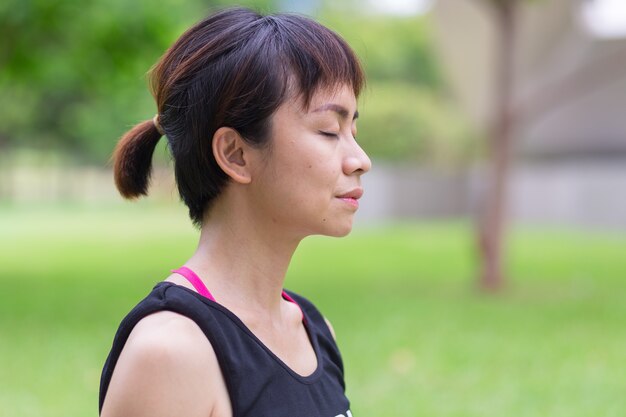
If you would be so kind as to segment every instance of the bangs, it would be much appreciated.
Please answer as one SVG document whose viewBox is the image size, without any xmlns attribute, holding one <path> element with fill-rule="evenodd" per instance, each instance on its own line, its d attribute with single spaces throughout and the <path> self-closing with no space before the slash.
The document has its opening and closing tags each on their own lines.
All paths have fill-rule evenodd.
<svg viewBox="0 0 626 417">
<path fill-rule="evenodd" d="M 285 62 L 284 70 L 289 79 L 285 81 L 285 85 L 289 85 L 295 94 L 303 99 L 305 108 L 309 106 L 310 101 L 315 92 L 321 89 L 335 90 L 344 85 L 350 85 L 357 99 L 361 92 L 365 83 L 365 76 L 361 65 L 356 55 L 348 45 L 338 34 L 310 19 L 297 15 L 281 14 L 265 17 L 274 25 L 276 37 L 274 39 L 278 54 L 282 59 L 276 62 Z"/>
</svg>

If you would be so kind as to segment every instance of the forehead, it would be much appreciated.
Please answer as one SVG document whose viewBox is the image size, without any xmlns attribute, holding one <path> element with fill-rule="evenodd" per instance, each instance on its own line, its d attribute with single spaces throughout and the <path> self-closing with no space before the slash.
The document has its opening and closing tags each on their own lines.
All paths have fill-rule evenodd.
<svg viewBox="0 0 626 417">
<path fill-rule="evenodd" d="M 357 100 L 351 86 L 341 86 L 333 89 L 328 88 L 324 89 L 320 88 L 313 94 L 310 101 L 307 106 L 302 97 L 293 95 L 282 104 L 278 108 L 272 117 L 272 128 L 276 133 L 278 129 L 286 128 L 290 126 L 300 126 L 303 124 L 315 123 L 322 120 L 337 120 L 341 123 L 347 121 L 354 123 L 358 114 L 357 107 Z"/>
<path fill-rule="evenodd" d="M 338 114 L 343 117 L 351 117 L 357 111 L 357 99 L 351 86 L 347 84 L 342 84 L 331 87 L 320 87 L 312 94 L 308 103 L 303 95 L 295 96 L 291 95 L 285 104 L 293 110 L 304 116 L 311 115 L 322 114 L 328 112 L 333 112 Z"/>
</svg>

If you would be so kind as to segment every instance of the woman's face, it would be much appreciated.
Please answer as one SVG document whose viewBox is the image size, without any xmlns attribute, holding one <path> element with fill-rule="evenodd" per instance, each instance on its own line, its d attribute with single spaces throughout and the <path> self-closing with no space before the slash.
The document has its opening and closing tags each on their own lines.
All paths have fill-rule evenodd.
<svg viewBox="0 0 626 417">
<path fill-rule="evenodd" d="M 313 234 L 344 236 L 350 232 L 354 215 L 358 208 L 358 200 L 362 194 L 360 177 L 371 168 L 370 159 L 355 140 L 356 133 L 357 103 L 352 89 L 347 85 L 335 91 L 319 90 L 312 98 L 309 108 L 305 110 L 300 100 L 289 100 L 280 106 L 272 118 L 270 145 L 253 176 L 252 187 L 258 206 L 276 227 L 284 228 L 298 238 Z"/>
</svg>

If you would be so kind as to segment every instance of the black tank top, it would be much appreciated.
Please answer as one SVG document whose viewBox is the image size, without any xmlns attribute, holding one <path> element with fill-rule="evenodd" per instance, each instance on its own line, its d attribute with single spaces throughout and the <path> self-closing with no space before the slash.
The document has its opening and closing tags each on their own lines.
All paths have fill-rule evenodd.
<svg viewBox="0 0 626 417">
<path fill-rule="evenodd" d="M 100 386 L 100 412 L 102 407 L 114 368 L 127 339 L 135 325 L 147 315 L 160 311 L 172 311 L 187 317 L 198 325 L 212 345 L 225 380 L 231 402 L 233 417 L 351 417 L 348 400 L 345 395 L 342 359 L 331 333 L 322 316 L 312 303 L 299 295 L 288 293 L 303 311 L 303 318 L 309 338 L 316 354 L 318 366 L 312 374 L 305 377 L 296 373 L 271 352 L 232 312 L 219 304 L 187 288 L 168 282 L 161 282 L 155 286 L 152 292 L 143 300 L 123 319 L 115 336 L 112 347 L 103 369 Z"/>
</svg>

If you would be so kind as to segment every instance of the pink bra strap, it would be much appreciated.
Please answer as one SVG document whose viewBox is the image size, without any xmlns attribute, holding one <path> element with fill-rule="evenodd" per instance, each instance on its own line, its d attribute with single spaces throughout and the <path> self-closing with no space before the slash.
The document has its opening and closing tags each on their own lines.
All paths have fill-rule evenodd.
<svg viewBox="0 0 626 417">
<path fill-rule="evenodd" d="M 176 273 L 182 276 L 188 280 L 196 290 L 198 293 L 212 301 L 216 301 L 215 299 L 199 277 L 190 269 L 184 266 L 177 269 L 170 271 Z"/>
</svg>

